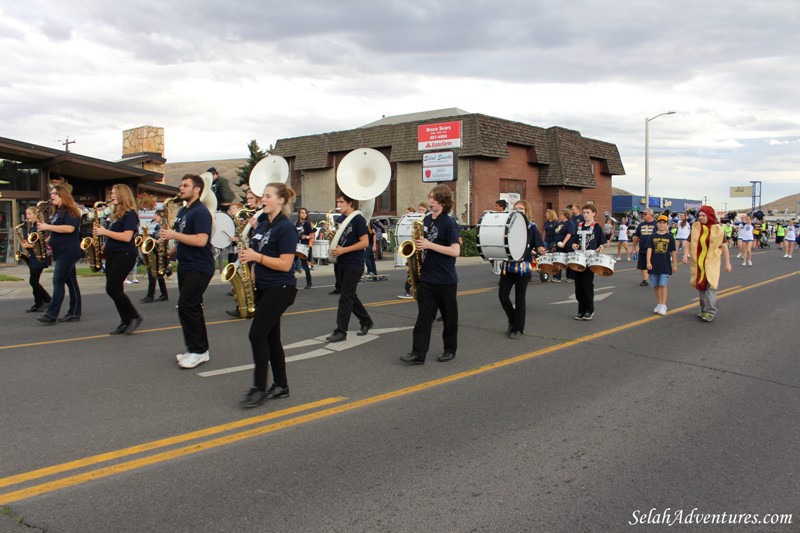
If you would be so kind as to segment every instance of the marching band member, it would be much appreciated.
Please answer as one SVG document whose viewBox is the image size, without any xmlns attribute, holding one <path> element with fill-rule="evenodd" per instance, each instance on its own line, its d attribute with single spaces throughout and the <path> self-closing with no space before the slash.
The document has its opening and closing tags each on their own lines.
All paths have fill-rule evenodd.
<svg viewBox="0 0 800 533">
<path fill-rule="evenodd" d="M 440 362 L 451 361 L 457 354 L 458 312 L 456 295 L 458 279 L 455 266 L 456 259 L 460 254 L 460 231 L 454 219 L 448 215 L 453 205 L 452 191 L 445 185 L 438 185 L 431 190 L 429 197 L 430 213 L 423 219 L 424 237 L 416 240 L 415 245 L 423 256 L 420 281 L 417 287 L 418 316 L 414 327 L 412 341 L 412 351 L 399 359 L 409 364 L 416 365 L 424 364 L 429 347 L 432 327 L 438 309 L 441 313 L 443 320 L 443 334 L 444 352 L 436 359 Z"/>
<path fill-rule="evenodd" d="M 297 291 L 293 269 L 297 240 L 297 234 L 293 224 L 287 217 L 295 198 L 295 192 L 283 183 L 269 183 L 265 189 L 263 199 L 266 220 L 260 223 L 254 232 L 248 248 L 239 250 L 239 260 L 253 265 L 253 278 L 256 290 L 256 309 L 249 333 L 255 369 L 252 387 L 241 402 L 242 407 L 251 408 L 259 406 L 266 400 L 288 397 L 289 393 L 284 350 L 281 343 L 280 321 L 283 314 L 294 302 Z M 271 364 L 274 384 L 267 390 L 267 374 Z"/>
<path fill-rule="evenodd" d="M 81 256 L 80 239 L 80 227 L 81 213 L 68 189 L 64 185 L 58 184 L 51 187 L 50 196 L 54 211 L 51 215 L 50 223 L 38 223 L 38 231 L 50 231 L 50 245 L 53 253 L 54 265 L 52 298 L 49 307 L 43 316 L 37 318 L 40 322 L 50 325 L 57 321 L 62 322 L 79 321 L 81 316 L 81 295 L 77 280 L 75 265 Z M 67 314 L 63 317 L 57 318 L 65 296 L 65 284 L 69 292 L 69 305 Z"/>
<path fill-rule="evenodd" d="M 306 289 L 312 288 L 312 281 L 309 264 L 311 247 L 313 239 L 314 232 L 309 219 L 308 210 L 304 207 L 299 209 L 298 214 L 298 218 L 295 226 L 298 238 L 298 243 L 308 245 L 309 247 L 309 256 L 305 259 L 297 258 L 296 261 L 299 262 L 302 268 L 305 272 L 306 282 Z"/>
<path fill-rule="evenodd" d="M 208 209 L 200 200 L 204 187 L 204 181 L 200 176 L 188 174 L 182 178 L 180 186 L 180 198 L 188 203 L 178 211 L 173 228 L 161 228 L 160 237 L 167 240 L 176 239 L 177 245 L 179 302 L 178 300 L 178 312 L 187 352 L 177 356 L 178 364 L 183 368 L 193 368 L 210 359 L 208 338 L 203 310 L 203 295 L 214 275 L 215 267 L 210 237 L 212 226 L 212 216 Z"/>
<path fill-rule="evenodd" d="M 123 285 L 127 275 L 133 268 L 136 263 L 138 255 L 138 250 L 134 243 L 139 226 L 139 218 L 132 192 L 126 184 L 116 184 L 112 187 L 111 198 L 112 212 L 109 218 L 111 224 L 107 229 L 100 225 L 96 225 L 93 230 L 93 235 L 107 237 L 104 247 L 105 253 L 106 292 L 113 301 L 122 322 L 109 334 L 114 335 L 123 334 L 130 335 L 138 328 L 143 319 L 124 292 Z"/>
<path fill-rule="evenodd" d="M 593 204 L 587 204 L 582 207 L 582 214 L 583 222 L 579 223 L 576 236 L 574 240 L 573 249 L 587 251 L 592 250 L 599 254 L 606 243 L 603 227 L 595 221 L 596 209 Z M 576 320 L 588 321 L 593 319 L 594 313 L 594 272 L 587 267 L 583 272 L 575 271 L 575 295 L 578 302 L 578 315 L 572 317 Z M 585 250 L 581 247 L 585 241 Z"/>
<path fill-rule="evenodd" d="M 23 239 L 20 245 L 28 251 L 29 259 L 28 263 L 29 271 L 29 283 L 33 291 L 34 305 L 25 311 L 28 312 L 40 312 L 45 310 L 45 306 L 51 302 L 51 297 L 41 284 L 40 279 L 43 270 L 50 265 L 50 258 L 48 255 L 44 261 L 40 261 L 33 252 L 34 246 Z M 29 235 L 38 231 L 37 227 L 44 223 L 40 209 L 34 206 L 26 208 L 25 217 L 29 227 Z M 43 234 L 39 237 L 44 238 Z"/>
<path fill-rule="evenodd" d="M 339 243 L 331 243 L 332 247 L 331 253 L 337 260 L 336 276 L 340 292 L 337 316 L 337 326 L 333 333 L 326 338 L 326 342 L 340 342 L 346 339 L 351 312 L 359 321 L 360 329 L 357 335 L 362 336 L 367 334 L 369 329 L 373 327 L 373 321 L 356 294 L 357 286 L 364 271 L 364 250 L 368 245 L 369 240 L 367 224 L 365 218 L 359 214 L 352 219 L 342 233 Z M 335 222 L 340 225 L 355 211 L 354 200 L 340 192 L 336 199 L 337 207 L 341 209 L 341 214 Z"/>
<path fill-rule="evenodd" d="M 148 267 L 147 271 L 148 279 L 148 286 L 146 296 L 139 301 L 145 303 L 151 303 L 155 301 L 168 301 L 168 293 L 166 285 L 166 278 L 167 274 L 159 278 L 154 277 Z M 150 234 L 158 238 L 163 220 L 164 211 L 160 210 L 155 212 L 152 225 L 152 230 Z M 154 299 L 156 282 L 157 282 L 160 290 L 160 295 L 158 299 Z M 167 270 L 171 268 L 170 266 L 166 266 Z"/>
<path fill-rule="evenodd" d="M 508 319 L 508 328 L 505 335 L 513 340 L 523 335 L 526 316 L 526 291 L 532 276 L 533 264 L 533 254 L 534 250 L 540 254 L 545 253 L 544 242 L 536 224 L 532 220 L 532 214 L 530 205 L 527 201 L 521 200 L 514 204 L 513 209 L 526 215 L 528 222 L 527 243 L 523 258 L 519 261 L 503 261 L 501 265 L 501 272 L 499 284 L 499 299 Z M 512 305 L 510 293 L 513 286 L 515 290 L 515 300 Z"/>
</svg>

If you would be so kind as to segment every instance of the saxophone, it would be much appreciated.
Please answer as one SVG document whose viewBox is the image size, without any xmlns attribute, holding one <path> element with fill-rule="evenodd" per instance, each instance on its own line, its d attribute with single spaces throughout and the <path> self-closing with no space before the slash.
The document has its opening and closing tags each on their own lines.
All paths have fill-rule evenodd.
<svg viewBox="0 0 800 533">
<path fill-rule="evenodd" d="M 21 248 L 16 251 L 16 260 L 24 262 L 27 267 L 30 262 L 30 252 L 25 248 Z M 23 222 L 15 227 L 15 231 L 19 239 L 20 244 L 21 243 L 26 240 L 20 228 L 26 224 L 26 222 Z"/>
<path fill-rule="evenodd" d="M 411 240 L 404 241 L 400 244 L 398 252 L 400 256 L 407 259 L 408 282 L 411 287 L 412 294 L 415 300 L 417 299 L 417 287 L 421 276 L 422 264 L 422 251 L 417 249 L 415 241 L 424 237 L 424 226 L 421 220 L 415 220 L 413 224 L 412 236 Z"/>
<path fill-rule="evenodd" d="M 235 263 L 228 263 L 223 270 L 220 277 L 222 281 L 231 283 L 241 318 L 252 318 L 255 313 L 255 297 L 253 284 L 247 263 L 242 262 L 238 269 Z M 244 231 L 249 223 L 247 218 L 240 218 L 241 212 L 250 210 L 242 209 L 236 213 L 235 221 L 237 232 L 237 247 L 242 250 L 246 249 L 248 246 L 244 236 Z"/>
<path fill-rule="evenodd" d="M 92 235 L 91 237 L 85 237 L 81 242 L 80 247 L 86 254 L 89 267 L 92 272 L 97 272 L 101 270 L 102 266 L 102 251 L 99 236 Z M 108 204 L 104 201 L 99 201 L 94 203 L 93 210 L 92 228 L 100 226 L 100 218 L 101 208 L 105 208 Z"/>
<path fill-rule="evenodd" d="M 143 236 L 140 248 L 143 257 L 143 261 L 150 274 L 153 278 L 163 278 L 169 269 L 168 254 L 168 244 L 165 239 L 161 238 L 156 239 L 149 237 L 146 226 L 143 231 Z M 170 229 L 171 223 L 169 217 L 171 204 L 176 201 L 180 200 L 180 195 L 167 199 L 163 204 L 162 227 Z"/>
</svg>

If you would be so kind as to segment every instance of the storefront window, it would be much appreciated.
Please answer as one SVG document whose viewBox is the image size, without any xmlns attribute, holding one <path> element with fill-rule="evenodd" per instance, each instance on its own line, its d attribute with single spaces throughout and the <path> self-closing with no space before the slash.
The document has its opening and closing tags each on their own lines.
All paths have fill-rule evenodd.
<svg viewBox="0 0 800 533">
<path fill-rule="evenodd" d="M 0 159 L 0 190 L 31 191 L 39 191 L 40 181 L 40 170 L 38 167 L 32 168 L 27 164 L 12 160 L 4 159 Z"/>
</svg>

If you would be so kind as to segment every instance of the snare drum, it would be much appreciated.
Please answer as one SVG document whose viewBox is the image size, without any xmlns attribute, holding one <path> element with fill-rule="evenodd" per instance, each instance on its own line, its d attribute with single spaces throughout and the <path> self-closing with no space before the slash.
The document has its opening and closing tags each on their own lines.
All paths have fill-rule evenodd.
<svg viewBox="0 0 800 533">
<path fill-rule="evenodd" d="M 395 232 L 395 253 L 394 251 L 395 261 L 394 266 L 396 267 L 406 268 L 406 263 L 407 259 L 399 254 L 400 245 L 405 241 L 412 240 L 413 235 L 414 221 L 420 221 L 421 223 L 425 215 L 420 213 L 414 213 L 412 214 L 407 214 L 400 218 L 397 224 Z"/>
<path fill-rule="evenodd" d="M 303 260 L 308 260 L 310 248 L 307 244 L 297 243 L 296 249 L 295 256 Z"/>
<path fill-rule="evenodd" d="M 567 268 L 567 253 L 563 252 L 552 252 L 553 260 L 553 265 L 559 268 L 559 270 L 563 270 Z"/>
<path fill-rule="evenodd" d="M 555 253 L 547 253 L 537 258 L 539 259 L 537 261 L 539 270 L 548 274 L 554 275 L 559 273 L 563 267 L 560 265 L 555 263 Z"/>
<path fill-rule="evenodd" d="M 587 257 L 585 252 L 576 251 L 571 253 L 567 254 L 567 267 L 573 271 L 582 272 L 586 270 L 587 266 Z"/>
<path fill-rule="evenodd" d="M 327 260 L 329 255 L 330 241 L 326 240 L 319 239 L 314 241 L 312 249 L 312 258 L 319 260 Z"/>
<path fill-rule="evenodd" d="M 478 222 L 477 244 L 480 255 L 485 259 L 506 259 L 517 261 L 522 260 L 527 248 L 527 221 L 524 215 L 518 211 L 504 212 L 485 211 Z"/>
<path fill-rule="evenodd" d="M 588 257 L 586 262 L 588 268 L 598 276 L 609 277 L 613 275 L 614 271 L 615 259 L 607 255 L 600 254 L 596 254 Z"/>
</svg>

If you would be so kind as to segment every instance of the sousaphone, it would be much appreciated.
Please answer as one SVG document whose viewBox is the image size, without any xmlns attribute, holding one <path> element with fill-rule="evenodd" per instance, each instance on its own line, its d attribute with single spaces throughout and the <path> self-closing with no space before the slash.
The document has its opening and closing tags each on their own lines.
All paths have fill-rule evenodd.
<svg viewBox="0 0 800 533">
<path fill-rule="evenodd" d="M 336 175 L 337 183 L 341 191 L 349 197 L 360 202 L 360 210 L 353 211 L 339 226 L 329 247 L 331 251 L 337 247 L 344 230 L 355 216 L 360 214 L 366 219 L 368 223 L 374 211 L 375 199 L 385 191 L 391 181 L 391 165 L 387 158 L 380 152 L 371 148 L 359 148 L 347 154 L 340 163 Z M 331 260 L 335 262 L 335 257 L 331 255 Z"/>
<path fill-rule="evenodd" d="M 263 197 L 264 190 L 269 183 L 287 183 L 289 176 L 289 165 L 286 159 L 281 156 L 270 155 L 259 161 L 253 168 L 248 179 L 248 185 L 251 191 L 259 198 Z M 251 225 L 247 224 L 242 235 L 246 237 L 251 230 Z M 253 216 L 257 218 L 263 213 L 263 209 L 259 209 Z"/>
</svg>

